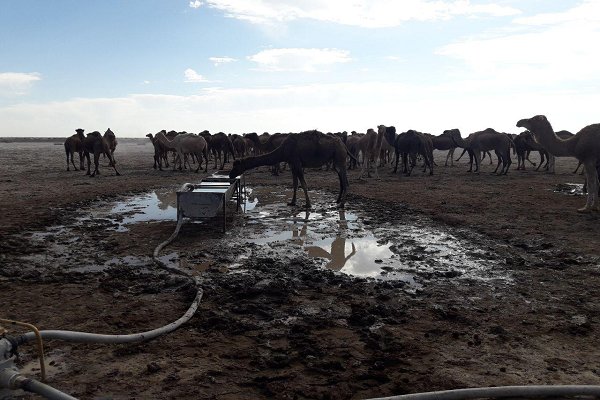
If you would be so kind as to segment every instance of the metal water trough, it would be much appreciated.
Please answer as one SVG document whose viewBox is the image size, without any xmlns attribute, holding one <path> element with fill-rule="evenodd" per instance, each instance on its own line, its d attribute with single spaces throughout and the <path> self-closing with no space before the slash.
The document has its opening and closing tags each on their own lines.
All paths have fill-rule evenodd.
<svg viewBox="0 0 600 400">
<path fill-rule="evenodd" d="M 203 219 L 215 217 L 222 213 L 223 221 L 222 229 L 224 233 L 226 230 L 227 207 L 230 201 L 236 200 L 236 211 L 240 209 L 245 191 L 245 182 L 243 174 L 234 178 L 230 178 L 224 171 L 203 179 L 198 184 L 186 183 L 177 191 L 177 218 Z"/>
</svg>

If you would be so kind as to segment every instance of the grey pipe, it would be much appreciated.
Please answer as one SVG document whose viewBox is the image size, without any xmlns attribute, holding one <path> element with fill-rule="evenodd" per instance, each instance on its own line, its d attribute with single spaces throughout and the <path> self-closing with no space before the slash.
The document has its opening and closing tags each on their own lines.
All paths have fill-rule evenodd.
<svg viewBox="0 0 600 400">
<path fill-rule="evenodd" d="M 101 343 L 119 344 L 124 343 L 139 342 L 149 340 L 173 331 L 186 322 L 193 316 L 197 309 L 203 294 L 203 290 L 199 287 L 197 279 L 194 278 L 197 290 L 196 297 L 184 315 L 177 320 L 160 328 L 135 334 L 115 335 L 90 333 L 74 331 L 56 330 L 46 330 L 40 331 L 43 339 L 57 339 L 74 342 Z M 20 336 L 18 339 L 19 344 L 35 339 L 35 334 L 31 331 Z"/>
<path fill-rule="evenodd" d="M 535 397 L 539 398 L 548 397 L 563 397 L 581 396 L 600 397 L 600 386 L 594 385 L 534 385 L 532 386 L 510 386 L 496 387 L 474 388 L 429 392 L 370 399 L 371 400 L 461 400 L 487 398 L 510 398 Z"/>
<path fill-rule="evenodd" d="M 51 400 L 77 400 L 77 398 L 73 397 L 50 386 L 31 378 L 26 377 L 14 370 L 8 369 L 0 371 L 0 387 L 5 387 L 11 390 L 15 390 L 22 389 L 28 392 L 35 393 Z"/>
</svg>

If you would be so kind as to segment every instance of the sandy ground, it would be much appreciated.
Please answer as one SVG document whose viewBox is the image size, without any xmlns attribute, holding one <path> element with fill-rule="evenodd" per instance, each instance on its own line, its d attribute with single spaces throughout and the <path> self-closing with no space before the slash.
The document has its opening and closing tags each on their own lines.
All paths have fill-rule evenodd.
<svg viewBox="0 0 600 400">
<path fill-rule="evenodd" d="M 313 208 L 308 215 L 301 207 L 288 207 L 291 182 L 289 170 L 274 178 L 265 167 L 245 174 L 250 194 L 246 213 L 238 212 L 228 220 L 228 231 L 222 234 L 218 220 L 184 224 L 179 238 L 162 253 L 166 263 L 201 277 L 204 296 L 196 315 L 178 330 L 148 343 L 129 345 L 101 345 L 46 341 L 49 383 L 74 396 L 85 398 L 140 398 L 241 399 L 274 398 L 361 399 L 424 391 L 481 386 L 540 384 L 600 384 L 600 361 L 598 357 L 600 216 L 576 214 L 586 198 L 555 191 L 559 184 L 584 182 L 581 176 L 572 174 L 576 160 L 558 158 L 556 174 L 511 169 L 507 176 L 492 175 L 493 167 L 484 164 L 482 174 L 469 174 L 463 162 L 444 168 L 445 154 L 439 153 L 434 176 L 426 176 L 416 169 L 412 177 L 391 174 L 389 165 L 380 170 L 380 179 L 358 180 L 358 171 L 350 171 L 350 192 L 344 214 L 334 207 L 338 177 L 331 171 L 311 170 L 306 172 Z M 62 143 L 0 143 L 0 291 L 1 317 L 29 322 L 43 329 L 65 329 L 104 333 L 133 333 L 166 325 L 184 313 L 195 293 L 189 280 L 156 269 L 151 252 L 175 230 L 174 218 L 131 223 L 151 202 L 160 214 L 168 211 L 175 189 L 184 182 L 198 182 L 205 174 L 153 170 L 151 144 L 141 141 L 120 141 L 116 156 L 122 177 L 104 165 L 98 178 L 88 178 L 81 172 L 67 172 Z M 20 367 L 38 377 L 34 345 L 22 345 Z"/>
</svg>

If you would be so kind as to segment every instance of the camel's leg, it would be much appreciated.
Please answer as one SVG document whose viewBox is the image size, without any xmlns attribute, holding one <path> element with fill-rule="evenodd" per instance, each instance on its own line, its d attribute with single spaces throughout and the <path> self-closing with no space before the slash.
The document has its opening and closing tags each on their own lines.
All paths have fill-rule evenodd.
<svg viewBox="0 0 600 400">
<path fill-rule="evenodd" d="M 207 172 L 208 168 L 209 159 L 208 154 L 208 150 L 206 147 L 203 151 L 203 153 L 205 161 L 205 167 L 204 172 Z"/>
<path fill-rule="evenodd" d="M 114 170 L 115 170 L 116 176 L 120 176 L 120 174 L 116 167 L 116 162 L 113 155 L 109 155 L 109 157 L 111 164 L 112 165 Z"/>
<path fill-rule="evenodd" d="M 497 166 L 493 173 L 496 174 L 499 168 L 501 163 L 502 163 L 503 167 L 501 171 L 500 170 L 500 174 L 502 174 L 504 169 L 504 161 L 501 156 L 497 153 L 496 154 L 498 159 Z"/>
<path fill-rule="evenodd" d="M 99 152 L 95 152 L 94 155 L 94 163 L 95 167 L 94 171 L 91 175 L 91 177 L 93 177 L 97 174 L 101 174 L 99 172 L 99 164 L 100 154 Z"/>
<path fill-rule="evenodd" d="M 464 147 L 463 150 L 461 154 L 458 158 L 459 159 L 454 160 L 458 162 L 467 151 L 466 147 L 465 149 Z"/>
<path fill-rule="evenodd" d="M 84 162 L 84 156 L 83 151 L 80 151 L 79 154 L 80 168 L 78 169 L 83 170 L 85 169 Z"/>
<path fill-rule="evenodd" d="M 375 171 L 374 175 L 376 179 L 380 179 L 378 172 L 378 165 L 379 161 L 380 161 L 378 156 L 376 154 L 374 162 L 374 167 Z"/>
<path fill-rule="evenodd" d="M 304 177 L 304 173 L 302 169 L 303 168 L 300 168 L 297 174 L 301 185 L 305 195 L 305 208 L 310 209 L 311 207 L 311 203 L 309 198 L 307 186 Z"/>
<path fill-rule="evenodd" d="M 88 152 L 85 156 L 87 161 L 87 170 L 86 175 L 91 175 L 91 159 L 89 154 Z"/>
<path fill-rule="evenodd" d="M 339 180 L 340 185 L 340 189 L 339 194 L 336 200 L 340 207 L 344 207 L 345 200 L 348 184 L 348 180 L 346 170 L 346 168 L 342 166 L 337 168 L 334 164 L 333 169 L 337 172 Z"/>
<path fill-rule="evenodd" d="M 530 162 L 533 166 L 536 166 L 536 163 L 531 161 L 529 157 L 530 155 L 530 151 L 527 151 L 525 155 L 525 159 Z"/>
<path fill-rule="evenodd" d="M 295 206 L 296 204 L 298 181 L 297 171 L 294 167 L 293 169 L 292 167 L 293 190 L 293 195 L 292 200 L 287 204 L 290 206 Z"/>
<path fill-rule="evenodd" d="M 578 212 L 584 213 L 588 213 L 599 209 L 598 198 L 598 176 L 596 168 L 596 164 L 595 160 L 589 160 L 584 163 L 584 169 L 585 173 L 588 192 L 587 194 L 586 205 L 582 208 L 578 209 Z"/>
<path fill-rule="evenodd" d="M 483 159 L 480 151 L 476 151 L 474 152 L 475 170 L 472 172 L 478 173 L 480 172 L 480 168 L 481 162 Z"/>
</svg>

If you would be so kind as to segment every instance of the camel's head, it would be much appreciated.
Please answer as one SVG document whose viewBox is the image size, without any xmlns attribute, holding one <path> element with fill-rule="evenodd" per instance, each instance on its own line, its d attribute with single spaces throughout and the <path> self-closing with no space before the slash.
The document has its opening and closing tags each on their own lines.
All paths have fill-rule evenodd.
<svg viewBox="0 0 600 400">
<path fill-rule="evenodd" d="M 75 130 L 77 134 L 83 134 L 84 130 L 85 129 L 79 128 Z"/>
<path fill-rule="evenodd" d="M 459 147 L 463 147 L 462 144 L 464 144 L 463 141 L 461 134 L 459 129 L 455 128 L 447 130 L 443 130 L 443 135 L 447 135 L 451 137 L 455 145 Z"/>
<path fill-rule="evenodd" d="M 522 119 L 517 122 L 516 126 L 524 128 L 532 132 L 534 132 L 540 128 L 549 125 L 547 118 L 543 115 L 538 115 L 528 119 Z"/>
<path fill-rule="evenodd" d="M 233 166 L 230 172 L 229 171 L 229 176 L 230 178 L 234 178 L 242 174 L 245 170 L 243 162 L 245 160 L 241 159 L 240 159 L 233 161 Z"/>
<path fill-rule="evenodd" d="M 378 125 L 378 130 L 379 134 L 383 134 L 386 139 L 389 143 L 393 143 L 395 139 L 396 135 L 396 127 L 392 126 L 387 127 L 383 125 Z"/>
<path fill-rule="evenodd" d="M 546 132 L 553 132 L 552 128 L 547 118 L 543 115 L 538 115 L 528 119 L 522 119 L 517 122 L 517 127 L 521 127 L 526 129 L 530 131 L 533 135 L 536 141 L 540 143 L 540 135 L 542 135 Z"/>
</svg>

